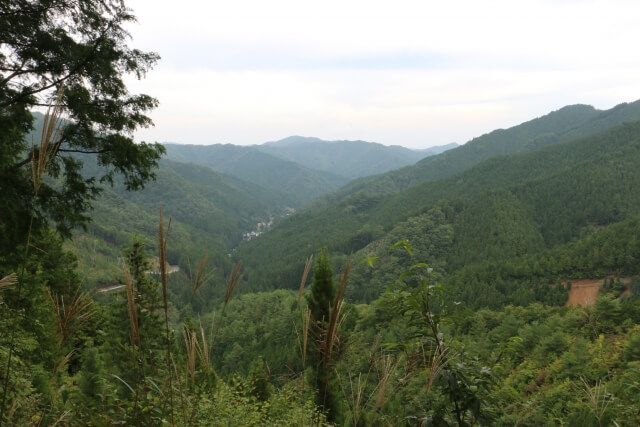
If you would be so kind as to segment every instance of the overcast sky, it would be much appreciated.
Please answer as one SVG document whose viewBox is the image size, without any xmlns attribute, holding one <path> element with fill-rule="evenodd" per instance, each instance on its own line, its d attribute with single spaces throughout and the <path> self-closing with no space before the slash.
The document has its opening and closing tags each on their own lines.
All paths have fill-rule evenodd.
<svg viewBox="0 0 640 427">
<path fill-rule="evenodd" d="M 144 81 L 129 80 L 130 91 L 147 93 L 158 98 L 161 106 L 152 112 L 155 128 L 139 132 L 139 140 L 201 144 L 228 143 L 244 145 L 276 140 L 292 135 L 314 136 L 329 140 L 354 139 L 419 148 L 455 142 L 461 143 L 494 129 L 509 127 L 570 104 L 589 104 L 604 110 L 640 98 L 640 0 L 431 1 L 377 0 L 271 0 L 181 1 L 127 0 L 140 22 L 130 27 L 133 47 L 158 52 L 163 58 Z"/>
</svg>

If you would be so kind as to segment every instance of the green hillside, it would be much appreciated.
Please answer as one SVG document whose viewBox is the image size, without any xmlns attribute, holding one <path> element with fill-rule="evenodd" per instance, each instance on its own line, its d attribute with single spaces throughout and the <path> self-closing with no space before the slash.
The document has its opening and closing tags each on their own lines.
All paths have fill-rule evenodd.
<svg viewBox="0 0 640 427">
<path fill-rule="evenodd" d="M 92 221 L 86 233 L 77 231 L 72 247 L 80 259 L 79 269 L 85 274 L 88 286 L 111 284 L 120 269 L 119 260 L 122 248 L 131 244 L 132 236 L 136 235 L 148 244 L 150 250 L 155 250 L 156 244 L 158 209 L 162 205 L 165 218 L 172 218 L 171 244 L 167 256 L 168 261 L 187 269 L 190 263 L 195 264 L 206 253 L 210 254 L 211 264 L 220 276 L 228 270 L 229 262 L 227 254 L 242 242 L 244 234 L 255 230 L 257 222 L 267 222 L 272 218 L 277 221 L 285 212 L 285 197 L 234 177 L 221 175 L 208 168 L 164 160 L 158 171 L 156 180 L 147 184 L 144 190 L 137 192 L 128 192 L 118 183 L 114 188 L 104 187 L 102 193 L 93 205 Z"/>
<path fill-rule="evenodd" d="M 283 195 L 288 206 L 297 208 L 317 196 L 336 189 L 345 184 L 349 179 L 334 174 L 308 168 L 294 162 L 281 159 L 260 151 L 253 147 L 242 147 L 229 144 L 223 145 L 219 144 L 206 146 L 175 144 L 165 144 L 168 159 L 185 163 L 192 163 L 208 167 L 216 171 L 231 175 L 260 186 L 272 192 L 279 193 Z"/>
<path fill-rule="evenodd" d="M 639 426 L 640 418 L 640 101 L 601 112 L 585 105 L 570 106 L 506 130 L 496 130 L 456 148 L 384 174 L 361 178 L 330 194 L 351 176 L 389 169 L 417 154 L 375 144 L 292 137 L 263 146 L 294 162 L 259 151 L 258 147 L 168 145 L 169 159 L 162 145 L 134 141 L 140 129 L 152 125 L 150 113 L 160 102 L 150 95 L 131 93 L 125 82 L 150 72 L 160 56 L 129 47 L 135 15 L 121 0 L 66 2 L 9 0 L 0 6 L 0 426 L 418 426 Z M 359 56 L 357 48 L 337 61 L 312 55 L 295 58 L 297 72 L 310 73 L 320 64 L 330 77 L 346 64 L 354 75 L 376 76 L 383 87 L 397 67 L 405 77 L 414 74 L 415 53 Z M 362 100 L 353 104 L 330 85 L 318 87 L 320 109 L 301 104 L 300 114 L 319 111 L 332 97 L 344 103 L 326 117 L 344 123 L 344 113 L 360 111 L 372 99 L 358 82 L 351 90 Z M 277 58 L 292 49 L 254 50 L 250 37 L 239 46 L 267 65 L 264 71 L 279 73 L 294 63 Z M 263 67 L 241 68 L 256 103 L 286 93 L 288 84 L 257 92 Z M 264 103 L 264 123 L 294 123 Z M 465 69 L 455 51 L 451 59 L 431 55 L 436 72 L 440 64 Z M 422 111 L 412 100 L 388 118 Z M 231 63 L 221 71 L 232 78 L 239 69 Z M 52 103 L 45 116 L 29 112 Z M 195 70 L 185 50 L 182 66 Z M 56 136 L 46 123 L 65 126 Z M 457 108 L 463 98 L 446 101 Z M 587 91 L 608 96 L 595 86 Z"/>
<path fill-rule="evenodd" d="M 494 157 L 442 180 L 424 182 L 393 194 L 359 191 L 323 209 L 304 208 L 252 241 L 241 243 L 242 233 L 269 217 L 283 215 L 286 195 L 192 164 L 162 160 L 156 179 L 139 192 L 128 192 L 117 182 L 96 199 L 87 233 L 78 230 L 68 245 L 79 257 L 78 275 L 86 284 L 108 285 L 123 281 L 122 274 L 123 248 L 132 247 L 132 233 L 146 244 L 147 255 L 157 254 L 158 205 L 163 204 L 165 219 L 172 216 L 172 229 L 168 236 L 167 260 L 181 269 L 168 278 L 168 320 L 171 351 L 180 367 L 169 377 L 162 361 L 166 353 L 159 285 L 151 274 L 136 277 L 142 343 L 134 346 L 145 359 L 145 379 L 159 385 L 147 393 L 167 403 L 149 403 L 158 414 L 175 415 L 214 425 L 256 423 L 294 425 L 329 416 L 315 400 L 319 354 L 325 322 L 313 320 L 306 333 L 304 307 L 311 305 L 310 289 L 296 296 L 305 258 L 327 245 L 336 277 L 343 272 L 350 253 L 353 260 L 336 335 L 336 351 L 330 354 L 333 425 L 355 424 L 357 420 L 384 419 L 388 425 L 402 425 L 408 419 L 429 417 L 451 425 L 462 419 L 469 424 L 511 425 L 521 419 L 538 426 L 560 419 L 576 425 L 594 425 L 611 420 L 632 426 L 640 417 L 633 409 L 636 395 L 627 389 L 638 381 L 640 311 L 638 306 L 640 263 L 640 198 L 636 190 L 640 184 L 640 122 L 631 122 L 585 137 L 521 153 Z M 50 379 L 47 364 L 28 352 L 29 340 L 18 341 L 20 360 L 14 377 L 33 385 L 21 393 L 42 405 L 58 393 L 45 384 L 74 391 L 64 406 L 84 412 L 101 405 L 119 410 L 101 417 L 105 420 L 135 420 L 124 408 L 143 406 L 130 398 L 137 388 L 134 358 L 127 350 L 130 337 L 126 293 L 118 290 L 94 296 L 99 308 L 73 341 L 82 355 L 69 355 L 68 369 Z M 593 308 L 565 308 L 569 288 L 560 283 L 586 277 L 609 278 Z M 246 268 L 232 299 L 225 284 L 236 258 L 244 260 Z M 207 278 L 197 290 L 193 282 L 198 259 L 208 251 Z M 44 271 L 61 269 L 53 250 L 45 246 Z M 171 406 L 167 397 L 168 377 L 181 388 L 175 394 L 185 401 Z M 595 413 L 587 396 L 598 392 L 608 405 Z M 60 360 L 55 343 L 49 343 L 42 352 Z M 12 417 L 25 419 L 36 407 L 26 406 Z M 310 287 L 323 277 L 318 263 Z M 0 310 L 10 318 L 10 307 L 0 299 Z M 95 384 L 110 392 L 94 397 Z M 357 405 L 355 393 L 372 397 Z M 311 338 L 305 353 L 301 350 L 304 336 Z M 44 303 L 37 318 L 50 316 Z M 393 377 L 384 395 L 376 394 Z M 397 241 L 409 243 L 390 251 Z M 3 293 L 11 304 L 16 295 Z M 615 279 L 627 277 L 628 286 Z M 214 415 L 207 408 L 215 401 Z M 88 164 L 85 174 L 97 168 Z M 343 385 L 354 384 L 355 392 Z"/>
<path fill-rule="evenodd" d="M 640 176 L 633 165 L 640 160 L 640 122 L 619 125 L 608 131 L 567 143 L 546 147 L 537 151 L 488 160 L 465 172 L 440 181 L 428 182 L 388 196 L 360 191 L 322 210 L 307 210 L 287 219 L 269 233 L 241 248 L 238 254 L 255 271 L 249 281 L 262 290 L 272 283 L 293 287 L 299 275 L 302 261 L 313 251 L 313 247 L 325 245 L 336 255 L 354 253 L 380 238 L 399 224 L 439 206 L 443 213 L 441 225 L 453 227 L 453 237 L 441 262 L 448 267 L 442 272 L 451 272 L 469 263 L 492 259 L 504 259 L 531 253 L 576 239 L 591 228 L 597 228 L 623 220 L 640 209 L 640 200 L 635 190 L 640 184 Z M 429 258 L 424 260 L 429 263 L 435 262 Z"/>
<path fill-rule="evenodd" d="M 603 131 L 613 126 L 628 121 L 640 120 L 640 100 L 632 103 L 621 104 L 609 110 L 600 111 L 590 106 L 582 105 L 567 106 L 546 115 L 507 129 L 499 129 L 475 138 L 461 146 L 438 155 L 426 158 L 416 164 L 385 174 L 353 181 L 338 191 L 326 197 L 325 200 L 334 201 L 353 193 L 364 190 L 371 192 L 387 194 L 402 190 L 422 182 L 442 179 L 463 171 L 485 160 L 497 156 L 535 150 L 544 146 L 570 141 L 591 134 Z"/>
</svg>

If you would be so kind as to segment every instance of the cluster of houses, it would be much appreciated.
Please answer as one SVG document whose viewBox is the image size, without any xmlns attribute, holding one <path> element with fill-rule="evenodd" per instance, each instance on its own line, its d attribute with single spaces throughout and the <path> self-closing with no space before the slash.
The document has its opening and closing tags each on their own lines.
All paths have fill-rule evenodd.
<svg viewBox="0 0 640 427">
<path fill-rule="evenodd" d="M 260 235 L 273 225 L 273 220 L 274 222 L 273 216 L 271 216 L 268 222 L 258 222 L 256 225 L 256 229 L 253 231 L 246 233 L 243 234 L 243 240 L 247 241 L 251 239 Z"/>
</svg>

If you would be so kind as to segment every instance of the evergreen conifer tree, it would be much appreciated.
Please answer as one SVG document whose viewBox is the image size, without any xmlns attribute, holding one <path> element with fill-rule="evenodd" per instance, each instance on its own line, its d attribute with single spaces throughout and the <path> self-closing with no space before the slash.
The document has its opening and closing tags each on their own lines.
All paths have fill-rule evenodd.
<svg viewBox="0 0 640 427">
<path fill-rule="evenodd" d="M 314 269 L 314 274 L 310 291 L 307 297 L 308 306 L 313 320 L 313 338 L 311 347 L 312 351 L 309 359 L 312 363 L 314 373 L 312 377 L 313 385 L 317 391 L 316 402 L 321 409 L 325 411 L 328 421 L 336 421 L 339 417 L 339 405 L 336 390 L 332 381 L 335 376 L 328 360 L 324 357 L 324 348 L 323 343 L 326 338 L 331 310 L 336 292 L 327 248 L 322 248 L 319 252 Z"/>
<path fill-rule="evenodd" d="M 311 294 L 307 296 L 308 305 L 312 316 L 315 322 L 327 322 L 329 318 L 330 310 L 335 294 L 335 287 L 333 279 L 333 272 L 329 260 L 328 252 L 327 248 L 323 248 L 319 252 L 314 269 L 314 274 L 310 290 Z"/>
</svg>

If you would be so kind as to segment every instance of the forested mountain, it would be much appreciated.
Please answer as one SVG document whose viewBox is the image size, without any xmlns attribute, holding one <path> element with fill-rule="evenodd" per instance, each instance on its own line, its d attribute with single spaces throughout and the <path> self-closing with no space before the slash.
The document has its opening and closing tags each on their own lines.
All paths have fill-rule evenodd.
<svg viewBox="0 0 640 427">
<path fill-rule="evenodd" d="M 80 269 L 88 278 L 88 285 L 112 284 L 114 279 L 114 273 L 120 269 L 118 259 L 121 255 L 121 248 L 131 244 L 132 236 L 136 235 L 148 244 L 152 251 L 155 247 L 157 214 L 159 206 L 163 207 L 165 216 L 172 219 L 171 245 L 167 253 L 168 262 L 187 268 L 188 262 L 195 263 L 207 252 L 220 275 L 226 269 L 229 263 L 227 254 L 242 242 L 244 234 L 256 230 L 256 223 L 276 221 L 286 213 L 287 197 L 233 177 L 215 172 L 209 168 L 164 160 L 160 164 L 156 180 L 148 184 L 143 192 L 128 192 L 119 182 L 112 188 L 107 186 L 94 204 L 93 221 L 89 224 L 87 233 L 77 232 L 74 246 L 80 259 Z"/>
<path fill-rule="evenodd" d="M 386 194 L 401 190 L 424 181 L 438 180 L 463 171 L 483 161 L 496 156 L 534 150 L 549 145 L 565 142 L 587 135 L 605 130 L 615 125 L 628 121 L 640 120 L 640 100 L 632 103 L 623 103 L 609 110 L 601 111 L 586 105 L 567 106 L 546 115 L 507 129 L 499 129 L 475 138 L 461 146 L 438 155 L 425 158 L 416 164 L 386 174 L 354 180 L 343 188 L 327 197 L 327 200 L 334 201 L 361 190 Z"/>
<path fill-rule="evenodd" d="M 11 0 L 0 4 L 0 375 L 0 425 L 271 426 L 604 426 L 640 426 L 640 129 L 637 101 L 603 112 L 584 106 L 571 106 L 507 130 L 495 131 L 410 167 L 360 180 L 291 214 L 292 208 L 342 182 L 334 176 L 271 156 L 254 148 L 172 146 L 182 161 L 163 158 L 165 146 L 133 141 L 133 132 L 152 123 L 147 115 L 159 102 L 146 94 L 130 94 L 123 75 L 145 75 L 160 57 L 128 46 L 133 13 L 119 0 L 64 2 Z M 378 167 L 374 145 L 360 146 L 363 156 L 338 147 L 334 157 L 316 154 L 315 162 L 355 171 L 365 162 Z M 291 138 L 268 146 L 280 149 L 322 143 Z M 232 177 L 195 162 L 228 169 Z M 49 104 L 44 116 L 29 111 Z M 97 291 L 94 285 L 115 285 Z"/>
<path fill-rule="evenodd" d="M 332 173 L 352 179 L 382 173 L 405 166 L 413 164 L 423 158 L 454 148 L 454 144 L 422 150 L 413 150 L 399 146 L 386 146 L 381 144 L 362 141 L 326 141 L 316 138 L 293 136 L 285 139 L 254 146 L 259 150 L 283 159 L 291 160 L 307 167 Z"/>
<path fill-rule="evenodd" d="M 444 265 L 442 272 L 451 272 L 469 263 L 510 258 L 532 253 L 577 239 L 590 230 L 623 220 L 640 210 L 640 200 L 635 190 L 640 183 L 640 177 L 633 165 L 640 160 L 640 122 L 618 125 L 607 131 L 566 143 L 549 146 L 535 151 L 490 159 L 465 172 L 440 181 L 430 181 L 387 196 L 361 191 L 323 209 L 315 210 L 308 209 L 282 222 L 280 226 L 256 241 L 243 246 L 238 253 L 252 269 L 249 283 L 262 290 L 269 282 L 294 287 L 301 272 L 301 260 L 308 256 L 314 246 L 325 245 L 336 255 L 355 252 L 380 239 L 404 221 L 412 221 L 437 206 L 441 213 L 436 225 L 452 227 L 451 233 L 437 249 L 441 254 L 434 260 L 434 254 L 425 254 L 425 262 Z M 423 234 L 404 236 L 420 245 Z M 286 239 L 286 250 L 279 249 Z M 376 292 L 366 293 L 375 298 Z"/>
<path fill-rule="evenodd" d="M 291 207 L 297 208 L 317 196 L 338 188 L 346 183 L 348 179 L 338 175 L 306 167 L 292 161 L 285 160 L 260 151 L 254 147 L 244 147 L 228 144 L 224 145 L 220 144 L 206 146 L 177 144 L 164 144 L 167 151 L 167 158 L 178 162 L 191 163 L 208 167 L 216 171 L 235 176 L 241 179 L 258 185 L 266 189 L 286 196 L 286 203 Z"/>
<path fill-rule="evenodd" d="M 78 274 L 87 284 L 127 284 L 121 265 L 158 254 L 158 205 L 163 205 L 165 220 L 172 218 L 165 258 L 181 268 L 167 279 L 168 324 L 179 325 L 182 341 L 171 350 L 185 371 L 175 373 L 185 403 L 171 405 L 167 399 L 160 317 L 161 294 L 145 291 L 157 273 L 136 276 L 140 322 L 141 344 L 134 347 L 146 357 L 144 375 L 159 386 L 148 395 L 165 397 L 165 405 L 150 403 L 158 414 L 173 412 L 212 424 L 238 424 L 268 419 L 275 425 L 330 418 L 336 426 L 384 416 L 386 425 L 397 425 L 419 416 L 455 422 L 509 425 L 520 418 L 542 424 L 554 417 L 582 425 L 598 420 L 638 420 L 624 382 L 638 381 L 638 304 L 640 244 L 640 199 L 636 190 L 640 184 L 640 122 L 630 122 L 584 137 L 515 154 L 495 156 L 447 178 L 420 183 L 389 194 L 360 190 L 320 209 L 309 207 L 285 218 L 257 238 L 240 244 L 244 232 L 269 219 L 283 214 L 289 196 L 195 164 L 160 160 L 157 176 L 142 192 L 127 192 L 119 179 L 113 188 L 107 186 L 96 201 L 87 233 L 77 230 L 68 245 L 80 259 Z M 125 291 L 116 290 L 94 296 L 101 306 L 76 342 L 83 355 L 69 358 L 67 371 L 46 384 L 68 383 L 75 394 L 66 404 L 82 412 L 97 405 L 138 408 L 143 402 L 129 401 L 137 374 L 120 342 L 129 342 Z M 336 299 L 326 313 L 342 313 L 335 332 L 309 311 L 321 281 L 334 276 L 347 300 Z M 608 282 L 594 308 L 563 308 L 573 279 L 599 277 Z M 309 290 L 297 294 L 306 258 L 325 245 L 332 258 L 316 262 Z M 593 412 L 585 397 L 594 383 L 616 396 L 602 412 Z M 48 375 L 16 369 L 14 375 L 35 385 L 24 396 L 57 396 L 38 381 Z M 115 397 L 101 397 L 90 391 L 94 371 L 108 379 L 97 383 Z M 336 333 L 336 349 L 324 363 L 323 340 L 327 333 Z M 319 399 L 320 394 L 294 398 L 296 391 L 324 388 L 333 400 Z M 369 398 L 361 402 L 343 385 L 351 383 Z M 128 415 L 108 414 L 100 418 L 136 420 L 136 412 Z M 99 167 L 86 160 L 84 174 L 99 174 Z M 24 355 L 27 344 L 19 342 L 20 363 L 36 358 Z M 339 280 L 349 257 L 353 259 L 346 282 Z M 418 361 L 414 355 L 424 353 L 443 361 Z M 215 400 L 217 413 L 196 409 Z M 244 260 L 244 273 L 233 268 L 235 261 Z M 25 417 L 32 409 L 27 405 L 14 417 Z M 431 378 L 427 372 L 434 366 L 440 371 Z M 521 407 L 535 401 L 537 410 Z M 311 338 L 305 351 L 302 339 Z M 0 300 L 0 310 L 10 310 Z M 389 389 L 376 397 L 380 387 Z"/>
</svg>

